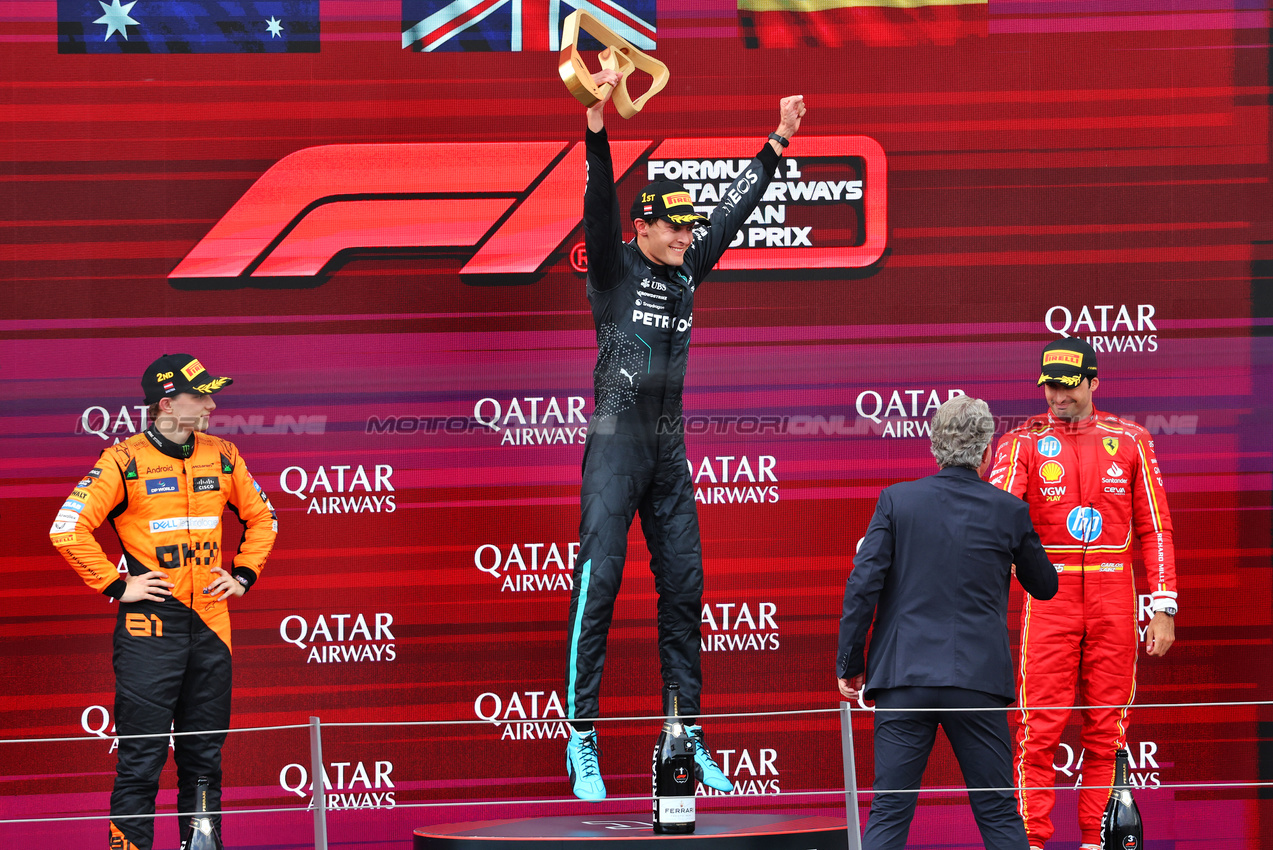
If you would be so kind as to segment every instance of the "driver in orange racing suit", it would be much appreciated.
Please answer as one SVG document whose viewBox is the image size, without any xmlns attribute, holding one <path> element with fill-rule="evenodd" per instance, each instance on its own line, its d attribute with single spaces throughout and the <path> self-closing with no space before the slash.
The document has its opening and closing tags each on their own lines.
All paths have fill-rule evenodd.
<svg viewBox="0 0 1273 850">
<path fill-rule="evenodd" d="M 1067 337 L 1044 347 L 1038 384 L 1043 386 L 1050 411 L 1007 433 L 999 444 L 989 481 L 1029 502 L 1032 521 L 1059 575 L 1059 591 L 1047 602 L 1026 597 L 1021 618 L 1021 654 L 1018 675 L 1019 728 L 1016 766 L 1019 804 L 1031 848 L 1041 848 L 1054 832 L 1050 817 L 1055 798 L 1053 757 L 1070 711 L 1041 708 L 1072 705 L 1113 707 L 1084 709 L 1080 743 L 1083 748 L 1083 785 L 1079 794 L 1078 816 L 1083 850 L 1099 847 L 1101 817 L 1113 783 L 1115 751 L 1126 746 L 1127 713 L 1135 692 L 1139 605 L 1132 575 L 1133 537 L 1137 538 L 1146 567 L 1153 615 L 1144 638 L 1149 656 L 1163 656 L 1173 643 L 1177 597 L 1172 529 L 1161 472 L 1148 434 L 1143 427 L 1095 409 L 1091 400 L 1098 383 L 1095 351 L 1083 340 Z"/>
<path fill-rule="evenodd" d="M 278 527 L 273 509 L 233 444 L 203 433 L 214 405 L 212 395 L 231 383 L 231 378 L 213 378 L 194 357 L 178 354 L 159 357 L 141 380 L 153 423 L 149 429 L 105 450 L 62 505 L 50 532 L 51 541 L 90 587 L 120 602 L 114 635 L 115 721 L 118 735 L 152 735 L 118 740 L 117 774 L 111 798 L 110 847 L 114 850 L 151 850 L 155 804 L 161 770 L 166 761 L 170 733 L 228 729 L 231 701 L 231 649 L 228 599 L 243 595 L 255 582 L 274 543 Z M 220 810 L 222 730 L 206 734 L 173 736 L 180 812 L 194 812 L 198 779 L 209 779 L 208 812 Z M 221 521 L 227 505 L 247 527 L 228 571 L 221 547 Z M 122 577 L 92 534 L 104 522 L 109 522 L 119 536 L 128 570 Z M 181 819 L 182 848 L 188 845 L 190 818 Z M 212 816 L 219 833 L 220 815 Z"/>
</svg>

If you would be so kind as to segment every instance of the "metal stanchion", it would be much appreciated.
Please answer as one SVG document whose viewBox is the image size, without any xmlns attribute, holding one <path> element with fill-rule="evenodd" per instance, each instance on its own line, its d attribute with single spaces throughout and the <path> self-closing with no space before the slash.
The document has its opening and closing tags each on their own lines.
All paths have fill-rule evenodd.
<svg viewBox="0 0 1273 850">
<path fill-rule="evenodd" d="M 325 773 L 322 752 L 320 718 L 311 715 L 310 719 L 311 773 L 313 787 L 314 827 L 314 842 L 315 850 L 328 850 L 325 814 Z"/>
<path fill-rule="evenodd" d="M 861 850 L 861 829 L 859 817 L 858 798 L 851 713 L 849 703 L 841 701 L 840 709 L 842 736 L 842 753 L 845 788 L 846 816 L 846 825 L 848 844 L 848 850 Z"/>
</svg>

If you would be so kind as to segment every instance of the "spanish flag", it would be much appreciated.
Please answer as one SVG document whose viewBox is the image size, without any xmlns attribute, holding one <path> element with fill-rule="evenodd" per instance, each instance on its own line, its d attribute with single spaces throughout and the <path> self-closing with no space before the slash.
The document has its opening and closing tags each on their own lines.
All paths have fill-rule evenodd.
<svg viewBox="0 0 1273 850">
<path fill-rule="evenodd" d="M 988 0 L 738 0 L 739 30 L 748 48 L 839 47 L 861 45 L 884 47 L 930 45 L 952 45 L 963 39 L 986 36 Z"/>
</svg>

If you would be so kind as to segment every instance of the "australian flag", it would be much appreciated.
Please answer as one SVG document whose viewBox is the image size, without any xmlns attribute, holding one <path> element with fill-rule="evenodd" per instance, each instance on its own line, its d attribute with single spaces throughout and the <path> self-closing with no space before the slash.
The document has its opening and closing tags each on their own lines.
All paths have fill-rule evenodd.
<svg viewBox="0 0 1273 850">
<path fill-rule="evenodd" d="M 319 0 L 283 0 L 243 2 L 224 0 L 58 0 L 58 53 L 175 53 L 198 54 L 240 53 L 312 53 L 320 50 Z"/>
<path fill-rule="evenodd" d="M 641 50 L 652 50 L 656 45 L 656 0 L 486 0 L 402 0 L 403 29 L 402 46 L 420 52 L 487 52 L 558 51 L 561 47 L 561 33 L 564 20 L 575 9 L 583 10 Z M 599 50 L 602 46 L 581 30 L 579 45 L 585 50 Z"/>
</svg>

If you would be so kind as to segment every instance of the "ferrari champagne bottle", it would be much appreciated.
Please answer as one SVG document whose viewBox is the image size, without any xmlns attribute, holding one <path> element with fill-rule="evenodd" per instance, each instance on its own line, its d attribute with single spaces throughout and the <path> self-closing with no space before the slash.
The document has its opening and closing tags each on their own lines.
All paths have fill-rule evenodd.
<svg viewBox="0 0 1273 850">
<path fill-rule="evenodd" d="M 182 846 L 187 850 L 223 850 L 223 845 L 218 832 L 209 813 L 207 802 L 209 787 L 209 780 L 205 777 L 200 777 L 197 782 L 196 795 L 196 814 L 192 816 L 189 824 L 191 832 L 187 843 Z"/>
<path fill-rule="evenodd" d="M 1101 833 L 1102 850 L 1143 850 L 1143 831 L 1141 817 L 1130 789 L 1129 756 L 1127 750 L 1121 749 L 1116 753 L 1115 774 L 1111 794 L 1102 816 Z"/>
<path fill-rule="evenodd" d="M 654 750 L 652 764 L 653 790 L 653 831 L 662 834 L 693 834 L 695 827 L 695 744 L 679 716 L 679 685 L 669 684 L 665 691 L 665 721 Z"/>
</svg>

